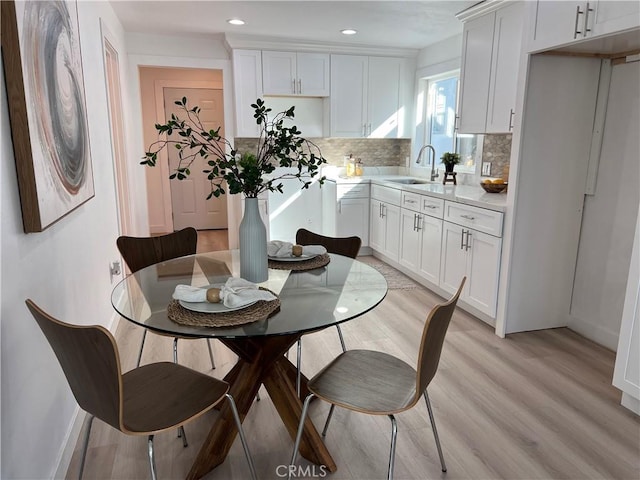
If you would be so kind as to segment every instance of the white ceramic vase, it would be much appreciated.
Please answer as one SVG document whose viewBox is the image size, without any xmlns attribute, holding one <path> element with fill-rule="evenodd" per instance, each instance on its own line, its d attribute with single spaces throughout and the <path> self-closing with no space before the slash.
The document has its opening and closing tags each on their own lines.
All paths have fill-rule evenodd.
<svg viewBox="0 0 640 480">
<path fill-rule="evenodd" d="M 240 271 L 240 276 L 244 279 L 256 283 L 261 283 L 268 279 L 267 241 L 266 228 L 260 216 L 258 202 L 258 198 L 246 198 L 244 204 L 244 215 L 239 227 Z"/>
</svg>

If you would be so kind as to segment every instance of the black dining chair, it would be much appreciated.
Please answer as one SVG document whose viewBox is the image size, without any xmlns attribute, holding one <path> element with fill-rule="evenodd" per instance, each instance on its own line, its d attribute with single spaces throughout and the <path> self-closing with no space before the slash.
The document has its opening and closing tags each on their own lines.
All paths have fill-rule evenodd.
<svg viewBox="0 0 640 480">
<path fill-rule="evenodd" d="M 296 235 L 296 243 L 299 245 L 320 245 L 325 247 L 328 253 L 332 253 L 342 255 L 354 259 L 356 258 L 360 250 L 361 244 L 361 240 L 358 236 L 344 237 L 330 237 L 315 233 L 303 228 L 297 230 Z M 300 397 L 301 379 L 302 336 L 297 343 L 297 367 L 296 392 Z M 346 347 L 340 326 L 336 325 L 337 331 L 343 352 L 346 352 Z"/>
</svg>

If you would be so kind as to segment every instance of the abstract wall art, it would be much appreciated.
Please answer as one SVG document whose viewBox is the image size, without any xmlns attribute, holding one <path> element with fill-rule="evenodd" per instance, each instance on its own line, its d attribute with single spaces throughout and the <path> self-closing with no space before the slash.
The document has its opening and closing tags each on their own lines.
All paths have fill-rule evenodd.
<svg viewBox="0 0 640 480">
<path fill-rule="evenodd" d="M 87 122 L 86 105 L 76 2 L 57 0 L 43 1 L 1 1 L 2 54 L 12 136 L 24 228 L 25 232 L 41 232 L 94 196 L 93 174 Z"/>
</svg>

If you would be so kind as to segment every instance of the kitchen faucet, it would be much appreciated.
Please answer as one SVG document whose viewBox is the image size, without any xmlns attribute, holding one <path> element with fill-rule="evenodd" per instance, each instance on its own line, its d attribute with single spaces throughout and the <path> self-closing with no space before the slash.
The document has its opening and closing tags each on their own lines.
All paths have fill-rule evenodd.
<svg viewBox="0 0 640 480">
<path fill-rule="evenodd" d="M 416 162 L 417 164 L 421 164 L 421 160 L 423 152 L 426 148 L 430 149 L 432 161 L 430 162 L 431 166 L 431 175 L 430 180 L 434 182 L 439 175 L 435 168 L 436 154 L 435 150 L 433 146 L 429 144 L 422 146 L 419 152 Z"/>
</svg>

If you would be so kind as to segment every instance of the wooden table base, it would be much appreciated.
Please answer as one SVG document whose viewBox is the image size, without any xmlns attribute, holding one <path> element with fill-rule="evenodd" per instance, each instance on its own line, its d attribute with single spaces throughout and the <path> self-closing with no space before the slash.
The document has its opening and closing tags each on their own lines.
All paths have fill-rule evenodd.
<svg viewBox="0 0 640 480">
<path fill-rule="evenodd" d="M 302 410 L 302 404 L 296 393 L 296 368 L 284 355 L 297 341 L 300 335 L 294 334 L 271 337 L 261 337 L 242 339 L 220 339 L 223 343 L 239 356 L 238 362 L 224 378 L 230 385 L 230 393 L 234 397 L 242 422 L 247 414 L 262 384 L 264 385 L 293 441 L 296 434 Z M 226 401 L 220 411 L 188 474 L 187 479 L 199 479 L 224 461 L 237 435 L 232 413 Z M 307 416 L 299 454 L 313 463 L 326 466 L 328 471 L 335 472 L 337 468 L 334 461 L 309 417 Z M 307 395 L 306 380 L 303 376 L 301 384 L 302 399 Z"/>
</svg>

